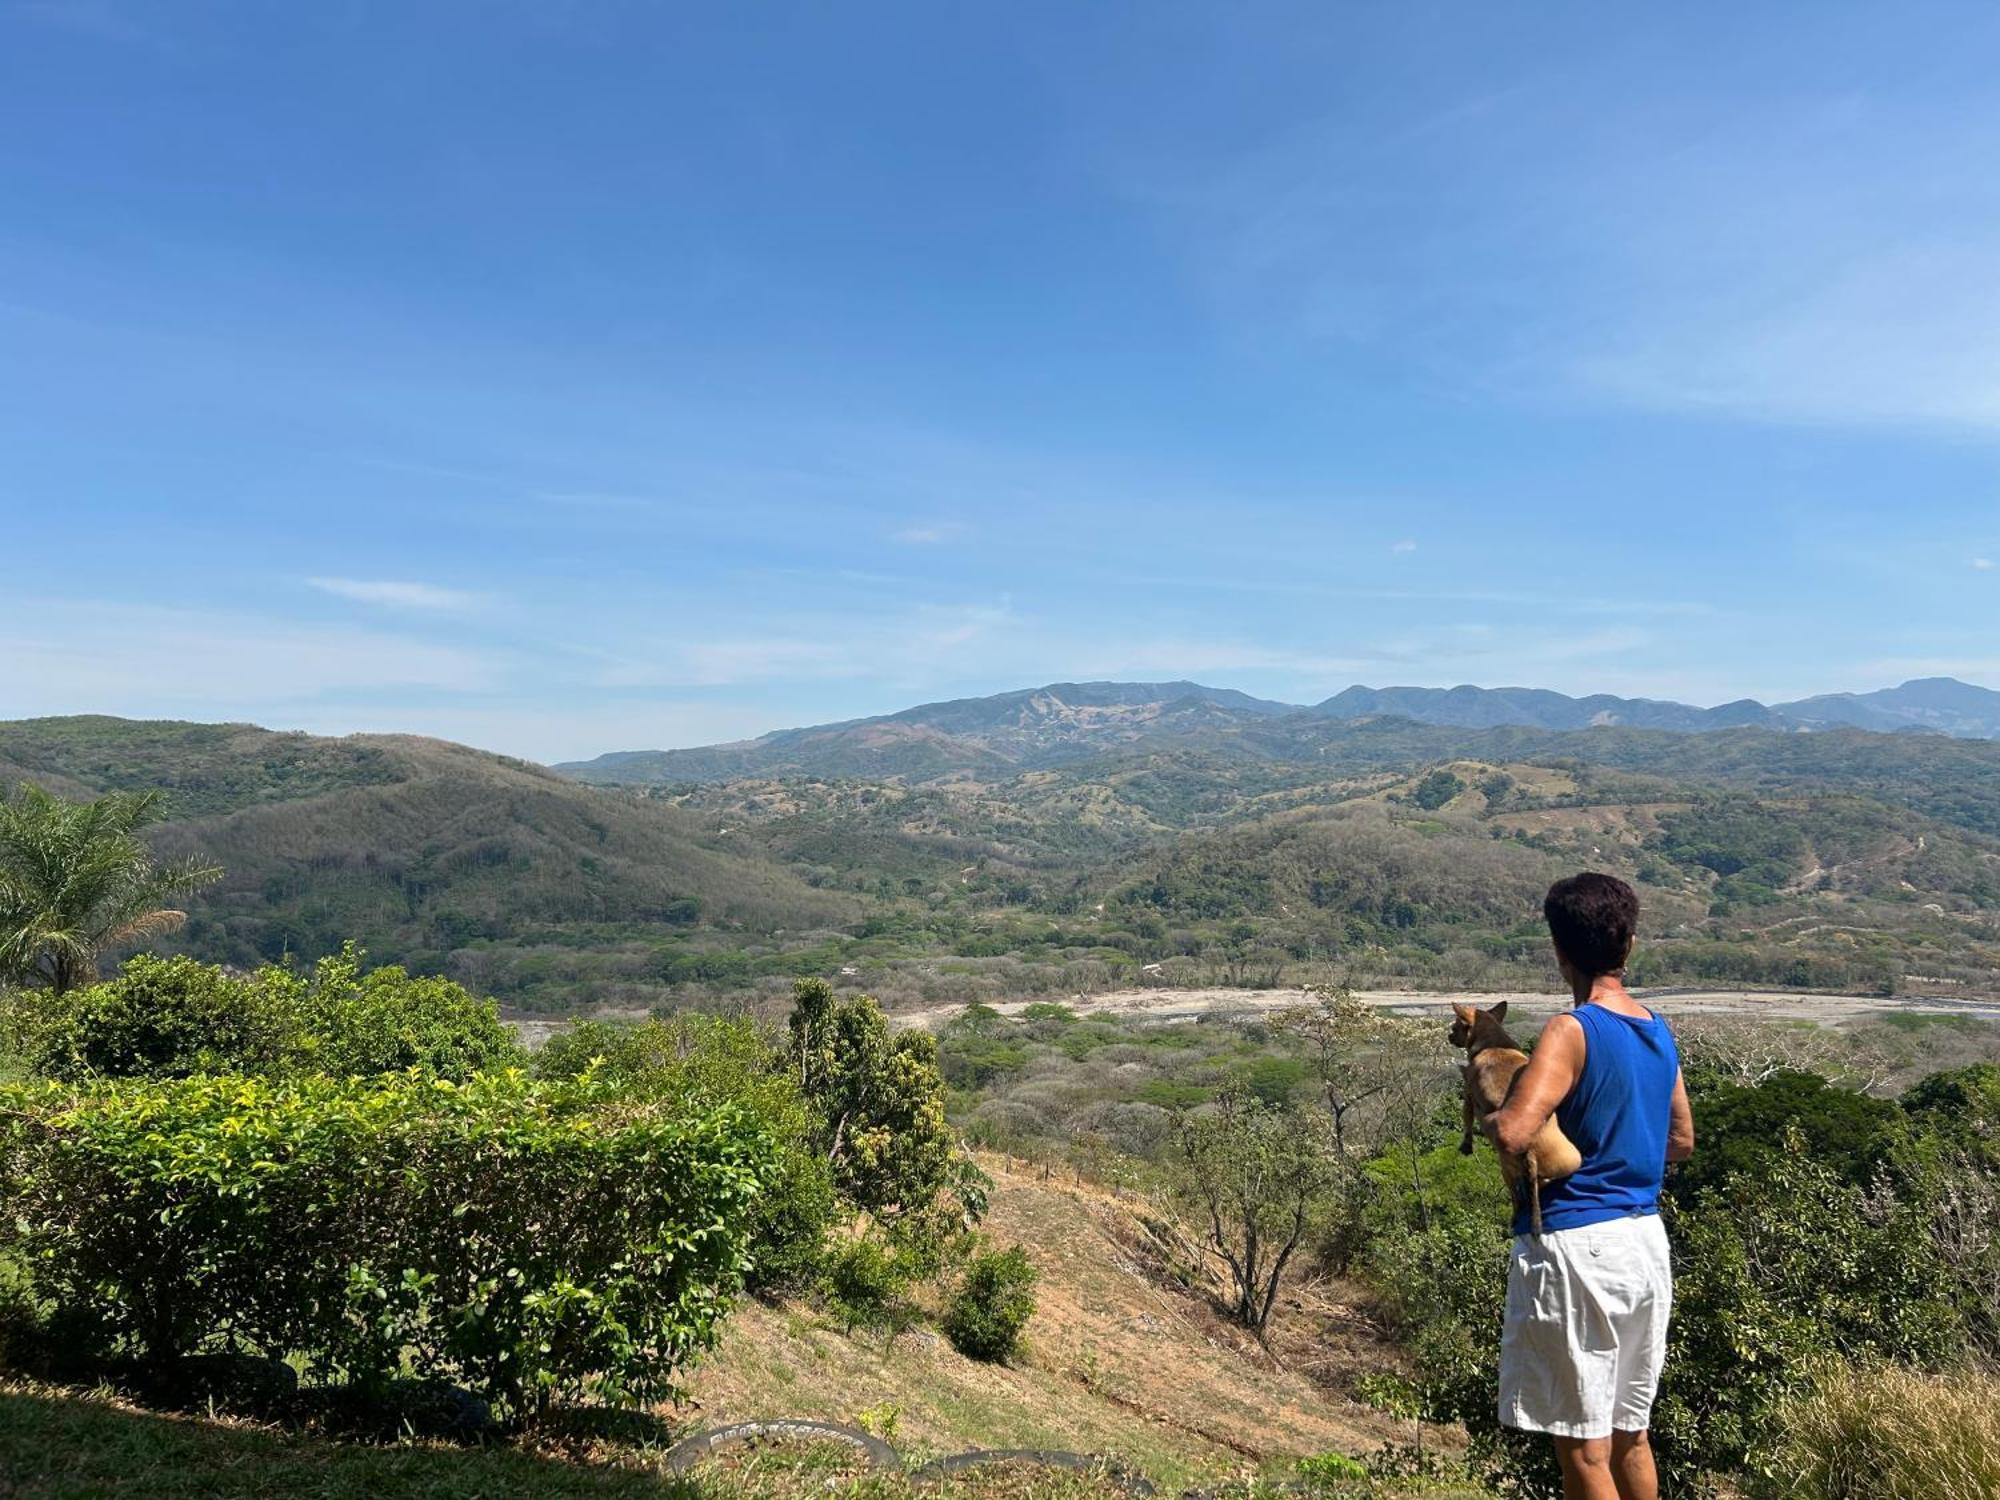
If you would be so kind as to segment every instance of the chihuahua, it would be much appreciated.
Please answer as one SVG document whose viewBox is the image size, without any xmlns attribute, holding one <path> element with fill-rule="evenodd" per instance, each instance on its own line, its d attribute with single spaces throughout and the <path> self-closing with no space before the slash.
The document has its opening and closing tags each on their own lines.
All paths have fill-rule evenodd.
<svg viewBox="0 0 2000 1500">
<path fill-rule="evenodd" d="M 1503 1026 L 1508 1002 L 1502 1001 L 1486 1011 L 1453 1003 L 1456 1019 L 1449 1032 L 1450 1045 L 1466 1049 L 1468 1060 L 1462 1069 L 1464 1126 L 1461 1153 L 1472 1154 L 1477 1121 L 1504 1105 L 1517 1077 L 1529 1060 Z M 1518 1155 L 1501 1153 L 1501 1170 L 1518 1206 L 1525 1190 L 1534 1235 L 1542 1234 L 1540 1187 L 1543 1182 L 1566 1177 L 1581 1168 L 1581 1155 L 1552 1116 L 1526 1150 Z"/>
</svg>

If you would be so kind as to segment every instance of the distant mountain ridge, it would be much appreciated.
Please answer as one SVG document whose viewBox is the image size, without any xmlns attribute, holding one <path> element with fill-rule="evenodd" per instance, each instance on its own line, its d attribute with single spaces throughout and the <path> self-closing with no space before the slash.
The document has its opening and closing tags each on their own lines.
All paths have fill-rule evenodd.
<svg viewBox="0 0 2000 1500">
<path fill-rule="evenodd" d="M 618 752 L 554 767 L 568 777 L 598 783 L 717 782 L 749 776 L 792 775 L 927 778 L 957 773 L 1002 775 L 1066 764 L 1097 755 L 1168 745 L 1209 745 L 1246 733 L 1265 743 L 1278 726 L 1385 718 L 1472 729 L 1514 726 L 1551 730 L 1617 727 L 1696 733 L 1747 728 L 1787 731 L 1857 728 L 1877 732 L 1922 732 L 1981 739 L 2000 738 L 2000 693 L 1949 678 L 1926 678 L 1870 693 L 1825 695 L 1772 706 L 1746 699 L 1707 708 L 1667 701 L 1599 694 L 1578 698 L 1547 690 L 1510 687 L 1351 687 L 1316 705 L 1293 705 L 1188 681 L 1066 683 L 915 706 L 892 714 L 776 732 L 748 741 L 683 750 Z"/>
</svg>

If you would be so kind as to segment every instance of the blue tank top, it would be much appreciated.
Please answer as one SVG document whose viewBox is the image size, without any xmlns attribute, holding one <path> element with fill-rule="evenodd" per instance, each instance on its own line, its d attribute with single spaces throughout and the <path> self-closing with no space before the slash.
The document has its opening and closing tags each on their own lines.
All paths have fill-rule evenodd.
<svg viewBox="0 0 2000 1500">
<path fill-rule="evenodd" d="M 1569 1177 L 1541 1185 L 1544 1230 L 1570 1229 L 1658 1211 L 1673 1094 L 1681 1063 L 1671 1029 L 1659 1017 L 1631 1018 L 1594 1003 L 1585 1003 L 1570 1012 L 1585 1030 L 1585 1062 L 1577 1083 L 1556 1110 L 1557 1123 L 1582 1154 L 1582 1167 Z M 1528 1233 L 1529 1217 L 1525 1207 L 1515 1215 L 1514 1233 Z"/>
</svg>

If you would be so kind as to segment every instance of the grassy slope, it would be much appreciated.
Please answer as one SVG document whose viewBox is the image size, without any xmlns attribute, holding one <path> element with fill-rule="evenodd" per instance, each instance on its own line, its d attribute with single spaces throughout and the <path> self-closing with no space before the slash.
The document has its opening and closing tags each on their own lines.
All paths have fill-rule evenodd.
<svg viewBox="0 0 2000 1500">
<path fill-rule="evenodd" d="M 1095 1480 L 989 1472 L 918 1492 L 902 1479 L 855 1480 L 770 1459 L 701 1469 L 685 1484 L 659 1475 L 661 1445 L 684 1431 L 762 1417 L 804 1417 L 851 1423 L 866 1409 L 895 1410 L 892 1443 L 909 1463 L 972 1448 L 1052 1448 L 1114 1455 L 1153 1479 L 1162 1492 L 1289 1477 L 1296 1457 L 1333 1450 L 1362 1455 L 1412 1435 L 1409 1426 L 1329 1394 L 1298 1371 L 1330 1345 L 1314 1316 L 1293 1304 L 1281 1361 L 1219 1322 L 1197 1298 L 1162 1290 L 1142 1272 L 1129 1239 L 1137 1228 L 1129 1207 L 1093 1188 L 1044 1182 L 989 1158 L 997 1180 L 989 1226 L 998 1241 L 1026 1243 L 1043 1275 L 1028 1350 L 1008 1368 L 966 1361 L 932 1333 L 906 1333 L 886 1347 L 878 1335 L 845 1336 L 809 1310 L 745 1304 L 726 1325 L 723 1347 L 691 1376 L 688 1399 L 650 1442 L 545 1438 L 543 1451 L 350 1444 L 238 1422 L 161 1414 L 111 1399 L 0 1381 L 0 1494 L 15 1500 L 75 1500 L 114 1495 L 322 1500 L 562 1500 L 729 1496 L 792 1500 L 843 1492 L 862 1500 L 906 1500 L 915 1493 L 1003 1500 L 1075 1500 L 1118 1492 Z M 1333 1338 L 1352 1370 L 1391 1357 L 1385 1345 Z M 1476 1491 L 1431 1489 L 1432 1500 L 1480 1500 Z M 1406 1492 L 1391 1482 L 1360 1494 L 1391 1500 Z"/>
<path fill-rule="evenodd" d="M 1041 1182 L 988 1159 L 997 1181 L 988 1228 L 999 1243 L 1025 1245 L 1043 1276 L 1026 1352 L 1006 1368 L 967 1361 L 932 1334 L 906 1334 L 887 1345 L 876 1335 L 847 1336 L 799 1308 L 746 1307 L 728 1324 L 722 1348 L 694 1374 L 689 1390 L 703 1419 L 717 1423 L 781 1415 L 850 1422 L 863 1410 L 886 1402 L 896 1408 L 896 1442 L 904 1451 L 940 1454 L 976 1447 L 1040 1447 L 1117 1454 L 1169 1489 L 1235 1474 L 1284 1469 L 1299 1456 L 1333 1450 L 1359 1455 L 1411 1436 L 1410 1425 L 1330 1395 L 1219 1321 L 1194 1297 L 1164 1291 L 1141 1270 L 1132 1247 L 1137 1235 L 1130 1207 L 1093 1188 Z M 1381 1345 L 1359 1356 L 1387 1361 L 1392 1354 Z M 1304 1313 L 1294 1313 L 1294 1332 L 1307 1327 Z"/>
</svg>

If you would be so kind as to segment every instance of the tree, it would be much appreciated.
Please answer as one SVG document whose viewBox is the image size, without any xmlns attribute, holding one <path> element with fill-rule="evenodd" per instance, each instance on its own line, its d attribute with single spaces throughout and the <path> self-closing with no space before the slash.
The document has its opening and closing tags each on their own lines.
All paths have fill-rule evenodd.
<svg viewBox="0 0 2000 1500">
<path fill-rule="evenodd" d="M 194 858 L 170 864 L 156 863 L 140 834 L 162 814 L 159 792 L 115 792 L 85 803 L 67 801 L 24 783 L 12 797 L 0 801 L 0 982 L 43 985 L 59 994 L 96 979 L 102 951 L 174 931 L 185 922 L 185 913 L 170 904 L 220 879 L 220 868 Z"/>
<path fill-rule="evenodd" d="M 1335 1151 L 1341 1158 L 1372 1153 L 1381 1144 L 1375 1139 L 1355 1139 L 1363 1105 L 1381 1104 L 1413 1083 L 1428 1092 L 1439 1070 L 1424 1044 L 1435 1040 L 1420 1023 L 1390 1015 L 1356 998 L 1345 985 L 1309 986 L 1318 1003 L 1284 1010 L 1272 1019 L 1273 1028 L 1298 1037 L 1306 1046 L 1332 1126 Z M 1387 1118 L 1389 1112 L 1379 1107 L 1372 1112 L 1377 1119 Z"/>
<path fill-rule="evenodd" d="M 924 1215 L 960 1183 L 959 1152 L 945 1115 L 945 1083 L 938 1066 L 936 1042 L 927 1032 L 908 1031 L 892 1036 L 877 1002 L 865 995 L 838 1002 L 824 979 L 804 979 L 794 986 L 795 1007 L 790 1020 L 790 1060 L 802 1094 L 815 1111 L 820 1144 L 842 1197 L 884 1221 Z"/>
<path fill-rule="evenodd" d="M 1268 1106 L 1248 1095 L 1232 1092 L 1221 1095 L 1212 1109 L 1186 1115 L 1181 1125 L 1182 1192 L 1208 1219 L 1211 1245 L 1229 1267 L 1231 1286 L 1229 1313 L 1247 1328 L 1261 1333 L 1268 1323 L 1287 1264 L 1329 1204 L 1336 1185 L 1335 1166 L 1310 1115 L 1297 1109 Z"/>
</svg>

